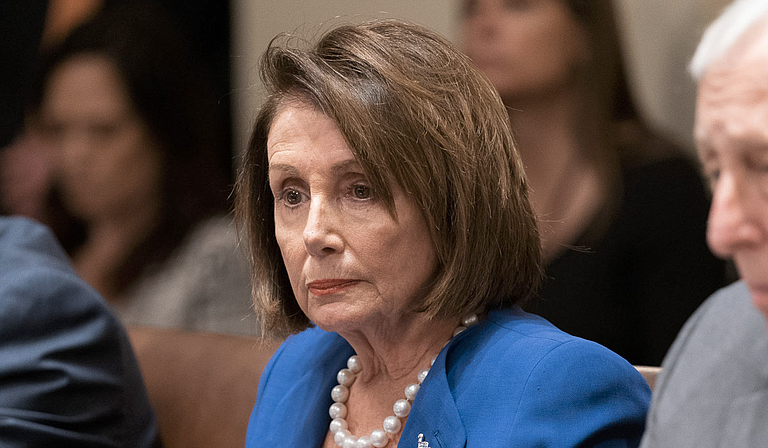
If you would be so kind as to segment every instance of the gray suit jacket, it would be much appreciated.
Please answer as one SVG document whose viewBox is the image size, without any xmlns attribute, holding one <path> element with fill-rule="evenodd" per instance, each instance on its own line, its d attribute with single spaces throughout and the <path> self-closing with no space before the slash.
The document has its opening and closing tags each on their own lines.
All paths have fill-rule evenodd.
<svg viewBox="0 0 768 448">
<path fill-rule="evenodd" d="M 662 447 L 768 447 L 768 333 L 764 317 L 752 305 L 745 283 L 737 282 L 713 294 L 688 321 L 681 331 L 662 364 L 662 370 L 654 391 L 641 448 Z"/>
</svg>

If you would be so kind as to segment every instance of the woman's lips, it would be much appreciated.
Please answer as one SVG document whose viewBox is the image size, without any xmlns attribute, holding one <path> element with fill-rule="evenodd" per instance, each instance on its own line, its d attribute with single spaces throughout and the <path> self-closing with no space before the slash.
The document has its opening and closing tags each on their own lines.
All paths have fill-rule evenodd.
<svg viewBox="0 0 768 448">
<path fill-rule="evenodd" d="M 359 280 L 339 279 L 323 279 L 313 281 L 307 284 L 308 290 L 314 295 L 318 296 L 334 294 L 359 283 Z"/>
</svg>

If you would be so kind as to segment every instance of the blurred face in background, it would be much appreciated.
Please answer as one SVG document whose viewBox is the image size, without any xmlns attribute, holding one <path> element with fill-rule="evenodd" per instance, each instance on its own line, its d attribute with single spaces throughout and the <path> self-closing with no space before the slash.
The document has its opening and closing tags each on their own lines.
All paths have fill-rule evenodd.
<svg viewBox="0 0 768 448">
<path fill-rule="evenodd" d="M 560 89 L 574 82 L 576 70 L 588 60 L 589 54 L 587 34 L 562 0 L 464 0 L 462 17 L 463 49 L 488 77 L 505 100 L 548 93 Z"/>
<path fill-rule="evenodd" d="M 54 175 L 60 187 L 64 203 L 74 215 L 90 220 L 129 213 L 142 207 L 156 205 L 159 200 L 159 189 L 161 169 L 161 155 L 146 125 L 133 109 L 128 93 L 115 66 L 108 57 L 95 54 L 82 54 L 68 59 L 53 71 L 47 82 L 39 117 L 40 127 L 53 152 L 52 159 Z"/>
<path fill-rule="evenodd" d="M 710 248 L 718 256 L 733 259 L 741 277 L 749 288 L 754 305 L 768 318 L 768 23 L 764 23 L 762 35 L 749 35 L 747 42 L 741 42 L 730 51 L 733 56 L 717 62 L 707 70 L 699 83 L 695 130 L 699 155 L 712 189 L 713 196 L 708 225 L 707 237 Z"/>
</svg>

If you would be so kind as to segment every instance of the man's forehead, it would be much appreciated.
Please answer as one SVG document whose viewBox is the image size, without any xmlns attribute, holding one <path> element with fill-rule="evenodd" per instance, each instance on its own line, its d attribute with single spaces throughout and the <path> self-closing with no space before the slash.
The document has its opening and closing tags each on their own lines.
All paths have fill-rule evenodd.
<svg viewBox="0 0 768 448">
<path fill-rule="evenodd" d="M 726 147 L 737 141 L 743 141 L 753 147 L 753 142 L 759 142 L 761 147 L 768 139 L 768 59 L 768 25 L 759 29 L 754 29 L 741 40 L 741 44 L 715 63 L 710 66 L 699 83 L 694 134 L 700 153 L 710 147 Z"/>
<path fill-rule="evenodd" d="M 724 66 L 734 68 L 743 64 L 749 64 L 762 62 L 768 68 L 768 16 L 758 22 L 749 29 L 725 54 L 721 59 L 713 64 L 713 68 Z"/>
<path fill-rule="evenodd" d="M 713 63 L 705 73 L 699 84 L 699 105 L 703 102 L 724 102 L 728 103 L 737 102 L 745 104 L 768 103 L 768 19 L 764 19 L 755 25 L 721 58 Z"/>
<path fill-rule="evenodd" d="M 751 58 L 747 60 L 742 60 L 732 65 L 721 63 L 712 66 L 705 74 L 699 84 L 699 103 L 702 99 L 708 102 L 717 99 L 750 103 L 761 102 L 768 102 L 768 53 L 762 58 Z"/>
</svg>

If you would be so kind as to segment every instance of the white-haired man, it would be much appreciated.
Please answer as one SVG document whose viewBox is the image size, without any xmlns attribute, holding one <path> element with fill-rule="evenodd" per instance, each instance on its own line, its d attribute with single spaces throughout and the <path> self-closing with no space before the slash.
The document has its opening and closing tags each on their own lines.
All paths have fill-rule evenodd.
<svg viewBox="0 0 768 448">
<path fill-rule="evenodd" d="M 664 360 L 662 373 L 657 384 L 641 447 L 768 447 L 768 25 L 768 0 L 736 0 L 707 30 L 691 64 L 691 70 L 699 82 L 695 130 L 699 156 L 712 188 L 713 197 L 706 237 L 711 250 L 719 256 L 733 259 L 742 280 L 713 295 L 688 321 Z"/>
</svg>

